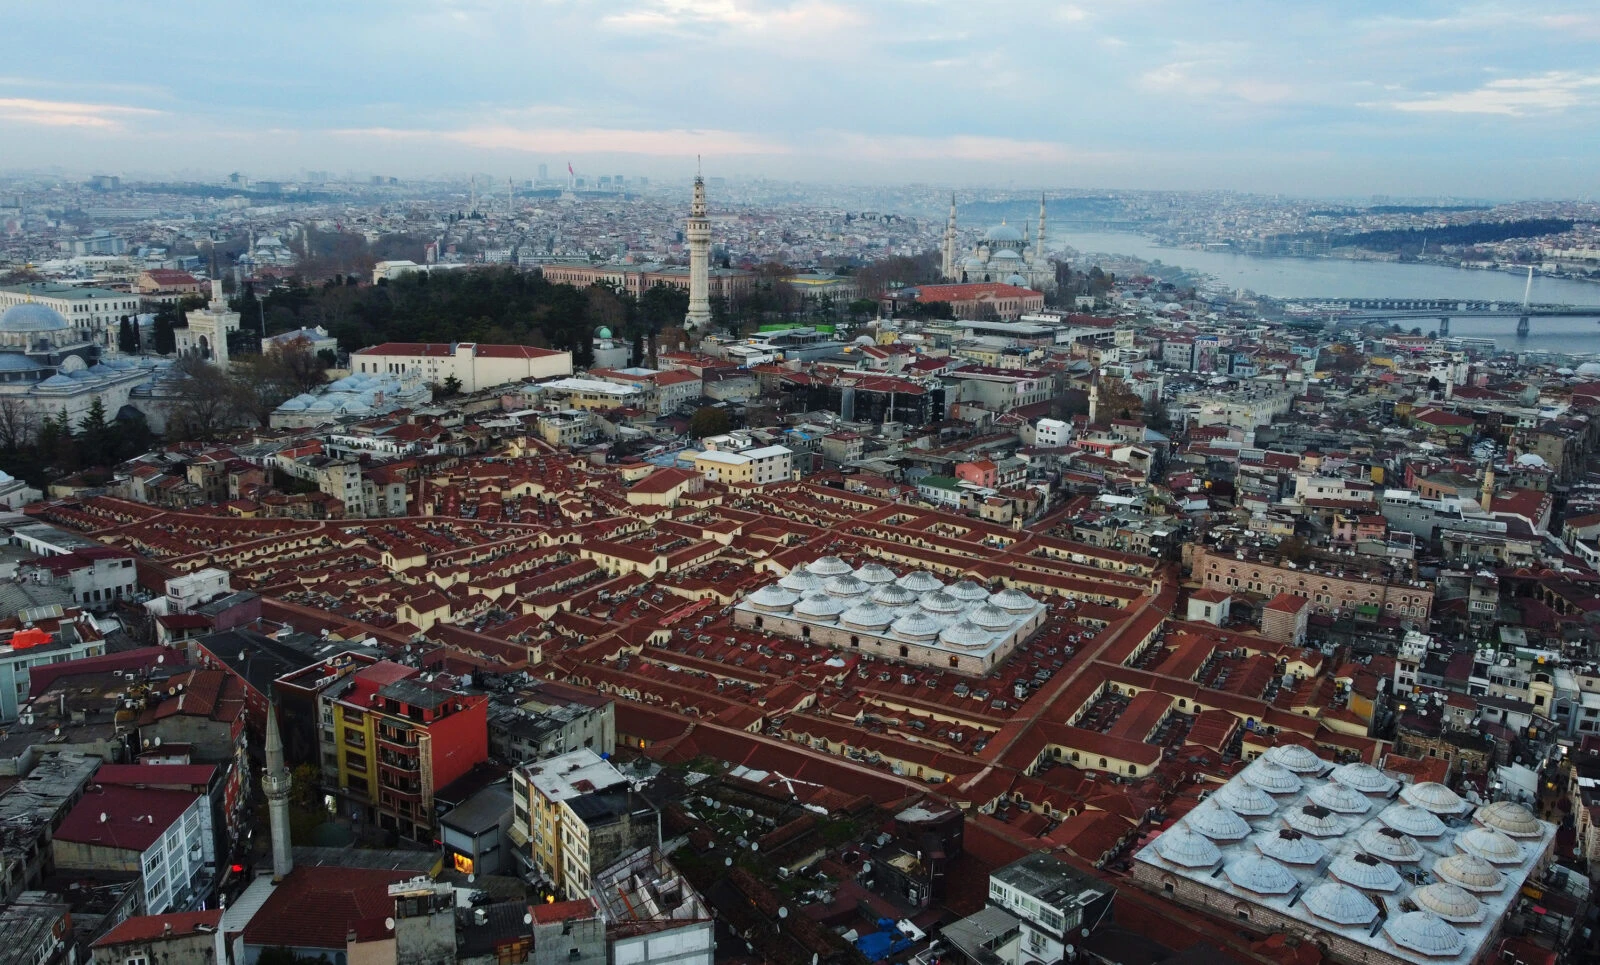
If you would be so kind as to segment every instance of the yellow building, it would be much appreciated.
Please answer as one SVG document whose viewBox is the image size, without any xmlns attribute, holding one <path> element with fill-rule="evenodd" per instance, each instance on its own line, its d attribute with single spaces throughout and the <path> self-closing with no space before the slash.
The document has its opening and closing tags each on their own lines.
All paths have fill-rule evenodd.
<svg viewBox="0 0 1600 965">
<path fill-rule="evenodd" d="M 706 450 L 693 455 L 694 468 L 709 480 L 729 485 L 762 485 L 793 480 L 792 452 L 784 446 L 768 446 L 738 451 Z"/>
</svg>

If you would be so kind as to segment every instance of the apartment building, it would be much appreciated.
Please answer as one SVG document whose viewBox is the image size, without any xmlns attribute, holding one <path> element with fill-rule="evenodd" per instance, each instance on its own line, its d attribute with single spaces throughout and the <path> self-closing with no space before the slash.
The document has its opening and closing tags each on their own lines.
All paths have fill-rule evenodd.
<svg viewBox="0 0 1600 965">
<path fill-rule="evenodd" d="M 762 485 L 790 481 L 794 478 L 791 449 L 781 446 L 764 446 L 735 451 L 708 450 L 697 453 L 693 458 L 694 468 L 709 480 L 729 485 Z"/>
</svg>

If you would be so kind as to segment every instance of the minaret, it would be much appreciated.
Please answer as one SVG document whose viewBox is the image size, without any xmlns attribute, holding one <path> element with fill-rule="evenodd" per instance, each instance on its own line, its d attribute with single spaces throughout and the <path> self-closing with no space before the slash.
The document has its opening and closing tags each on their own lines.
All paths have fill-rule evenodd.
<svg viewBox="0 0 1600 965">
<path fill-rule="evenodd" d="M 1496 480 L 1494 469 L 1492 463 L 1485 467 L 1481 488 L 1479 503 L 1484 512 L 1491 512 Z"/>
<path fill-rule="evenodd" d="M 288 807 L 291 778 L 284 761 L 283 748 L 274 708 L 269 706 L 266 730 L 266 766 L 262 779 L 262 789 L 268 803 L 273 856 L 273 868 L 274 882 L 279 882 L 292 871 L 293 866 Z"/>
<path fill-rule="evenodd" d="M 1091 376 L 1091 384 L 1088 396 L 1088 424 L 1092 426 L 1097 424 L 1099 397 L 1099 370 L 1095 369 Z"/>
<path fill-rule="evenodd" d="M 945 280 L 955 280 L 955 247 L 957 231 L 957 215 L 955 193 L 952 191 L 949 215 L 944 237 L 943 252 L 943 264 L 942 273 Z"/>
<path fill-rule="evenodd" d="M 1042 191 L 1038 218 L 1037 237 L 1036 244 L 1030 260 L 1036 266 L 1042 267 L 1045 263 L 1044 259 L 1046 227 L 1046 214 L 1045 195 Z"/>
<path fill-rule="evenodd" d="M 686 225 L 686 236 L 690 251 L 690 297 L 684 325 L 691 330 L 709 326 L 710 320 L 709 289 L 709 270 L 710 225 L 707 214 L 703 177 L 698 172 L 695 179 L 691 212 Z"/>
</svg>

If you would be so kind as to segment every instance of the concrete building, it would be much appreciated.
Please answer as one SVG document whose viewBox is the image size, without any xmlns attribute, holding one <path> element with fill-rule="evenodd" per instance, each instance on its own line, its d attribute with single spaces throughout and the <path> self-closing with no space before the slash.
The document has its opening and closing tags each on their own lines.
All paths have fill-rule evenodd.
<svg viewBox="0 0 1600 965">
<path fill-rule="evenodd" d="M 568 804 L 584 797 L 627 795 L 630 783 L 615 766 L 587 747 L 541 761 L 522 765 L 512 772 L 513 814 L 511 837 L 518 847 L 525 875 L 569 895 L 587 895 L 590 884 L 592 845 L 589 829 L 572 827 L 593 818 L 597 823 L 605 816 L 586 802 L 575 812 Z M 621 851 L 600 863 L 602 867 L 620 855 Z M 568 854 L 580 846 L 586 853 Z"/>
<path fill-rule="evenodd" d="M 141 908 L 148 914 L 190 910 L 199 906 L 210 896 L 216 855 L 209 802 L 205 796 L 184 791 L 105 785 L 84 795 L 54 832 L 52 847 L 56 867 L 63 871 L 131 873 L 140 879 Z"/>
<path fill-rule="evenodd" d="M 100 288 L 77 286 L 53 282 L 36 282 L 23 285 L 0 287 L 0 313 L 13 306 L 30 303 L 46 306 L 67 320 L 77 340 L 94 344 L 107 353 L 115 353 L 121 318 L 140 312 L 140 299 L 136 294 Z"/>
<path fill-rule="evenodd" d="M 614 754 L 616 741 L 615 704 L 611 699 L 577 691 L 567 694 L 556 684 L 545 684 L 532 694 L 517 695 L 515 704 L 491 703 L 488 712 L 489 747 L 491 756 L 502 761 L 514 763 L 551 758 L 576 749 L 588 749 L 603 755 Z"/>
<path fill-rule="evenodd" d="M 494 875 L 515 874 L 518 869 L 509 832 L 512 821 L 512 794 L 508 783 L 502 781 L 485 788 L 440 818 L 440 839 L 446 866 L 462 874 Z"/>
<path fill-rule="evenodd" d="M 693 467 L 710 481 L 731 485 L 762 485 L 793 481 L 792 451 L 785 447 L 775 445 L 734 451 L 706 450 L 693 455 Z"/>
<path fill-rule="evenodd" d="M 1416 581 L 1389 577 L 1352 568 L 1333 570 L 1300 566 L 1253 552 L 1231 553 L 1224 549 L 1203 549 L 1194 556 L 1193 571 L 1206 587 L 1231 592 L 1244 591 L 1274 597 L 1285 593 L 1308 599 L 1315 613 L 1347 615 L 1374 623 L 1381 616 L 1426 626 L 1435 593 L 1429 585 Z"/>
<path fill-rule="evenodd" d="M 1070 947 L 1082 944 L 1082 936 L 1090 934 L 1109 916 L 1115 895 L 1113 885 L 1079 871 L 1052 855 L 1034 853 L 993 872 L 989 880 L 989 905 L 1013 916 L 1018 923 L 1019 961 L 1068 961 Z"/>
<path fill-rule="evenodd" d="M 136 588 L 135 563 L 137 555 L 128 550 L 107 546 L 81 548 L 70 553 L 49 556 L 19 565 L 19 579 L 38 585 L 57 586 L 70 593 L 72 601 L 88 609 L 103 612 L 116 602 L 134 596 Z"/>
<path fill-rule="evenodd" d="M 1047 608 L 1035 599 L 1013 588 L 991 593 L 969 580 L 950 585 L 920 569 L 901 575 L 872 562 L 855 570 L 836 557 L 822 557 L 759 589 L 734 605 L 734 622 L 847 650 L 919 665 L 978 675 L 993 669 L 1043 624 Z"/>
<path fill-rule="evenodd" d="M 664 286 L 680 290 L 689 290 L 693 275 L 690 267 L 660 264 L 552 264 L 539 265 L 540 272 L 547 281 L 583 288 L 596 284 L 605 284 L 637 297 L 652 288 Z M 745 294 L 754 289 L 758 277 L 752 272 L 731 268 L 708 268 L 707 273 L 707 298 L 721 297 L 730 298 Z"/>
<path fill-rule="evenodd" d="M 217 933 L 223 913 L 221 908 L 172 914 L 145 915 L 126 919 L 94 942 L 92 946 L 93 960 L 96 965 L 138 965 L 152 963 L 167 965 L 216 965 Z"/>
<path fill-rule="evenodd" d="M 28 704 L 31 685 L 31 668 L 105 654 L 105 639 L 87 614 L 74 609 L 71 614 L 59 606 L 26 608 L 15 614 L 21 622 L 36 624 L 33 628 L 10 632 L 0 643 L 0 724 L 8 724 L 19 719 L 21 708 Z M 53 624 L 55 629 L 44 629 L 47 624 Z"/>
<path fill-rule="evenodd" d="M 462 342 L 458 343 L 386 343 L 357 351 L 351 357 L 352 374 L 391 375 L 439 386 L 452 378 L 459 381 L 462 392 L 475 392 L 528 379 L 548 379 L 570 376 L 573 370 L 572 353 L 521 345 L 499 345 Z"/>
<path fill-rule="evenodd" d="M 712 965 L 715 949 L 714 920 L 708 907 L 690 882 L 656 848 L 640 848 L 594 874 L 592 898 L 604 923 L 610 962 L 632 965 Z"/>
<path fill-rule="evenodd" d="M 1326 960 L 1353 965 L 1398 965 L 1420 961 L 1464 964 L 1482 961 L 1516 915 L 1524 882 L 1536 883 L 1551 863 L 1555 829 L 1518 803 L 1502 802 L 1475 807 L 1443 785 L 1426 781 L 1402 786 L 1382 771 L 1361 762 L 1334 766 L 1305 747 L 1291 744 L 1273 747 L 1135 854 L 1133 879 L 1145 888 L 1193 910 L 1268 933 L 1281 932 L 1319 948 Z"/>
<path fill-rule="evenodd" d="M 591 898 L 533 905 L 533 948 L 532 965 L 605 965 L 608 961 L 605 924 Z"/>
</svg>

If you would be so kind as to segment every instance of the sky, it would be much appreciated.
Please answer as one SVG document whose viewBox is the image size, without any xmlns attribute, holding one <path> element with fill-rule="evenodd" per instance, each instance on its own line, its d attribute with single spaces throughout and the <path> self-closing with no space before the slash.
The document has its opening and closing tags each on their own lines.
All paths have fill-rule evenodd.
<svg viewBox="0 0 1600 965">
<path fill-rule="evenodd" d="M 1326 0 L 1084 0 L 383 0 L 293 0 L 216 6 L 130 0 L 0 0 L 7 28 L 0 66 L 0 169 L 207 178 L 237 170 L 255 178 L 294 178 L 308 169 L 415 177 L 475 172 L 522 178 L 549 171 L 678 178 L 694 173 L 697 154 L 707 175 L 859 184 L 920 182 L 994 188 L 1214 189 L 1329 197 L 1590 198 L 1600 193 L 1600 4 Z"/>
</svg>

